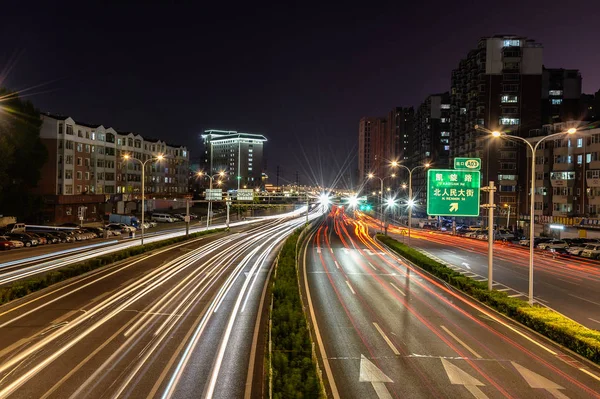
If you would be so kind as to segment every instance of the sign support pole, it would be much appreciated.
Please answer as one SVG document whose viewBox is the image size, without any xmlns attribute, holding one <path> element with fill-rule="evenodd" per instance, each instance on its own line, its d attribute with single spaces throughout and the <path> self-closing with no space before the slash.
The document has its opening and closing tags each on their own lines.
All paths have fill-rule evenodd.
<svg viewBox="0 0 600 399">
<path fill-rule="evenodd" d="M 186 219 L 185 217 L 186 223 L 186 237 L 189 237 L 189 229 L 190 221 L 189 208 L 190 206 L 189 199 L 186 199 Z"/>
<path fill-rule="evenodd" d="M 491 291 L 493 283 L 493 253 L 494 231 L 494 219 L 493 221 L 495 207 L 494 202 L 494 194 L 496 190 L 494 183 L 494 181 L 490 181 L 488 187 L 483 187 L 482 190 L 488 192 L 489 201 L 485 206 L 488 210 L 488 290 Z"/>
</svg>

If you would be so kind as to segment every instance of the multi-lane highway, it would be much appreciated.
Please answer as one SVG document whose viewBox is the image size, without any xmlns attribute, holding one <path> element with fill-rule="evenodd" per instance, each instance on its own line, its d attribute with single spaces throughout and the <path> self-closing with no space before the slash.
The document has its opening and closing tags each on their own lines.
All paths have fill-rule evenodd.
<svg viewBox="0 0 600 399">
<path fill-rule="evenodd" d="M 534 265 L 534 299 L 541 305 L 550 307 L 584 325 L 595 330 L 600 328 L 600 263 L 581 258 L 556 256 L 547 251 L 536 250 Z M 410 245 L 445 263 L 450 267 L 468 276 L 481 281 L 487 281 L 487 241 L 483 241 L 436 232 L 417 229 L 412 230 Z M 529 248 L 497 242 L 494 245 L 494 280 L 497 284 L 493 288 L 506 291 L 509 296 L 527 300 L 529 261 Z M 400 234 L 402 229 L 393 226 L 387 231 L 391 236 L 401 242 L 407 242 L 407 235 Z M 362 213 L 359 217 L 374 227 L 374 222 Z"/>
<path fill-rule="evenodd" d="M 275 247 L 306 220 L 304 216 L 271 219 L 259 226 L 246 226 L 231 232 L 192 240 L 104 268 L 18 300 L 0 308 L 0 397 L 70 398 L 133 397 L 139 398 L 262 397 L 262 346 L 258 341 L 264 337 L 260 316 Z"/>
<path fill-rule="evenodd" d="M 332 214 L 314 231 L 302 249 L 301 273 L 308 307 L 316 331 L 317 345 L 329 391 L 333 397 L 350 398 L 426 398 L 437 397 L 460 398 L 600 398 L 600 369 L 592 364 L 478 304 L 393 255 L 371 238 L 366 224 L 349 218 L 341 213 Z"/>
<path fill-rule="evenodd" d="M 71 264 L 132 247 L 140 245 L 142 241 L 139 234 L 133 239 L 126 238 L 112 239 L 105 239 L 67 244 L 49 245 L 40 247 L 0 253 L 0 286 L 29 277 L 67 266 Z M 176 226 L 163 225 L 161 229 L 147 231 L 144 241 L 150 243 L 185 235 L 185 225 L 177 223 Z M 229 225 L 233 227 L 259 223 L 280 216 L 276 214 L 250 218 L 242 221 L 233 221 Z M 197 222 L 191 224 L 188 232 L 193 233 L 207 230 L 206 225 Z M 226 228 L 223 219 L 220 224 L 211 224 L 210 229 Z M 292 212 L 288 212 L 287 215 L 300 215 L 304 209 L 299 209 Z"/>
</svg>

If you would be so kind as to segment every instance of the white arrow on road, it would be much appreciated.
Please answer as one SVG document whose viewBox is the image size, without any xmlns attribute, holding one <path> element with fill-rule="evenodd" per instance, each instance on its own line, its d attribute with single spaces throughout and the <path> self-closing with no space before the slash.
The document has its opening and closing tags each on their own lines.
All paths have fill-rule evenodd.
<svg viewBox="0 0 600 399">
<path fill-rule="evenodd" d="M 363 355 L 361 354 L 360 370 L 359 377 L 359 382 L 371 382 L 372 385 L 379 399 L 392 399 L 392 397 L 385 385 L 386 382 L 394 382 L 386 375 L 374 364 Z"/>
<path fill-rule="evenodd" d="M 515 362 L 511 362 L 512 364 L 526 381 L 529 384 L 531 388 L 544 389 L 548 391 L 551 395 L 558 399 L 568 399 L 568 397 L 558 390 L 565 388 L 546 378 L 522 366 Z"/>
<path fill-rule="evenodd" d="M 459 204 L 455 202 L 456 203 L 450 203 L 450 206 L 449 211 L 452 212 L 458 211 L 458 206 Z"/>
<path fill-rule="evenodd" d="M 463 385 L 475 398 L 480 399 L 484 399 L 489 398 L 477 387 L 486 385 L 484 384 L 447 360 L 441 357 L 442 364 L 452 385 Z"/>
</svg>

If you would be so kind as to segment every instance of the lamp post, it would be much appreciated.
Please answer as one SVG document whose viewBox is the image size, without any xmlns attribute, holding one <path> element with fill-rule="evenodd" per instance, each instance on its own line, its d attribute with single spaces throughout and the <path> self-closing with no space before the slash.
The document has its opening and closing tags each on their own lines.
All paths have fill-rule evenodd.
<svg viewBox="0 0 600 399">
<path fill-rule="evenodd" d="M 213 182 L 214 177 L 218 176 L 222 178 L 226 175 L 225 174 L 224 170 L 216 174 L 212 175 L 207 174 L 201 171 L 200 170 L 197 174 L 198 178 L 199 177 L 205 176 L 209 178 L 209 189 L 212 190 Z M 207 207 L 207 229 L 208 231 L 209 225 L 210 216 L 212 205 L 212 200 L 207 200 L 209 201 Z M 220 185 L 222 181 L 218 180 L 218 185 Z"/>
<path fill-rule="evenodd" d="M 151 161 L 161 161 L 165 159 L 164 155 L 160 154 L 155 157 L 151 157 L 144 161 L 142 161 L 139 159 L 131 157 L 129 154 L 125 154 L 122 158 L 126 161 L 136 161 L 140 163 L 142 167 L 142 178 L 141 176 L 142 184 L 142 198 L 141 202 L 142 202 L 141 234 L 141 245 L 145 244 L 144 243 L 144 238 L 145 228 L 144 224 L 145 216 L 144 218 L 145 212 L 145 168 L 147 163 Z"/>
<path fill-rule="evenodd" d="M 508 208 L 507 221 L 506 227 L 508 230 L 509 226 L 510 216 L 511 206 L 510 204 L 503 204 L 505 205 L 503 206 Z"/>
<path fill-rule="evenodd" d="M 476 129 L 491 133 L 492 136 L 497 138 L 514 139 L 524 142 L 531 149 L 531 176 L 530 199 L 530 221 L 529 244 L 530 248 L 529 255 L 529 285 L 528 300 L 530 305 L 533 305 L 533 271 L 534 249 L 534 222 L 535 200 L 535 154 L 538 147 L 541 143 L 547 140 L 557 138 L 563 138 L 568 135 L 572 135 L 577 132 L 577 129 L 571 128 L 564 132 L 555 133 L 543 137 L 534 144 L 519 136 L 513 136 L 497 131 L 492 132 L 486 129 L 476 126 Z"/>
<path fill-rule="evenodd" d="M 384 180 L 389 178 L 393 178 L 397 176 L 394 174 L 391 175 L 383 178 L 376 176 L 372 173 L 369 173 L 367 177 L 370 179 L 372 178 L 376 178 L 380 180 L 380 193 L 379 191 L 380 197 L 380 214 L 382 218 L 381 230 L 382 234 L 384 232 L 383 221 L 383 194 L 384 190 L 383 188 Z"/>
<path fill-rule="evenodd" d="M 395 161 L 391 163 L 393 167 L 401 167 L 405 169 L 409 172 L 409 198 L 407 202 L 408 210 L 408 245 L 410 245 L 411 232 L 412 218 L 412 208 L 414 204 L 412 188 L 412 173 L 417 169 L 422 168 L 427 169 L 430 165 L 430 163 L 425 163 L 424 165 L 420 165 L 413 168 L 412 169 Z"/>
</svg>

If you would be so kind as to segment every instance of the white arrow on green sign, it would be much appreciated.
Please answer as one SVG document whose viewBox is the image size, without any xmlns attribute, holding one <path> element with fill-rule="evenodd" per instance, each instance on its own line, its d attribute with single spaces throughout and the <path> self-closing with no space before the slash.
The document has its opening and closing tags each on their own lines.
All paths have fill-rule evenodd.
<svg viewBox="0 0 600 399">
<path fill-rule="evenodd" d="M 427 214 L 431 216 L 479 216 L 480 206 L 480 171 L 464 170 L 430 169 L 428 173 L 427 204 Z"/>
</svg>

